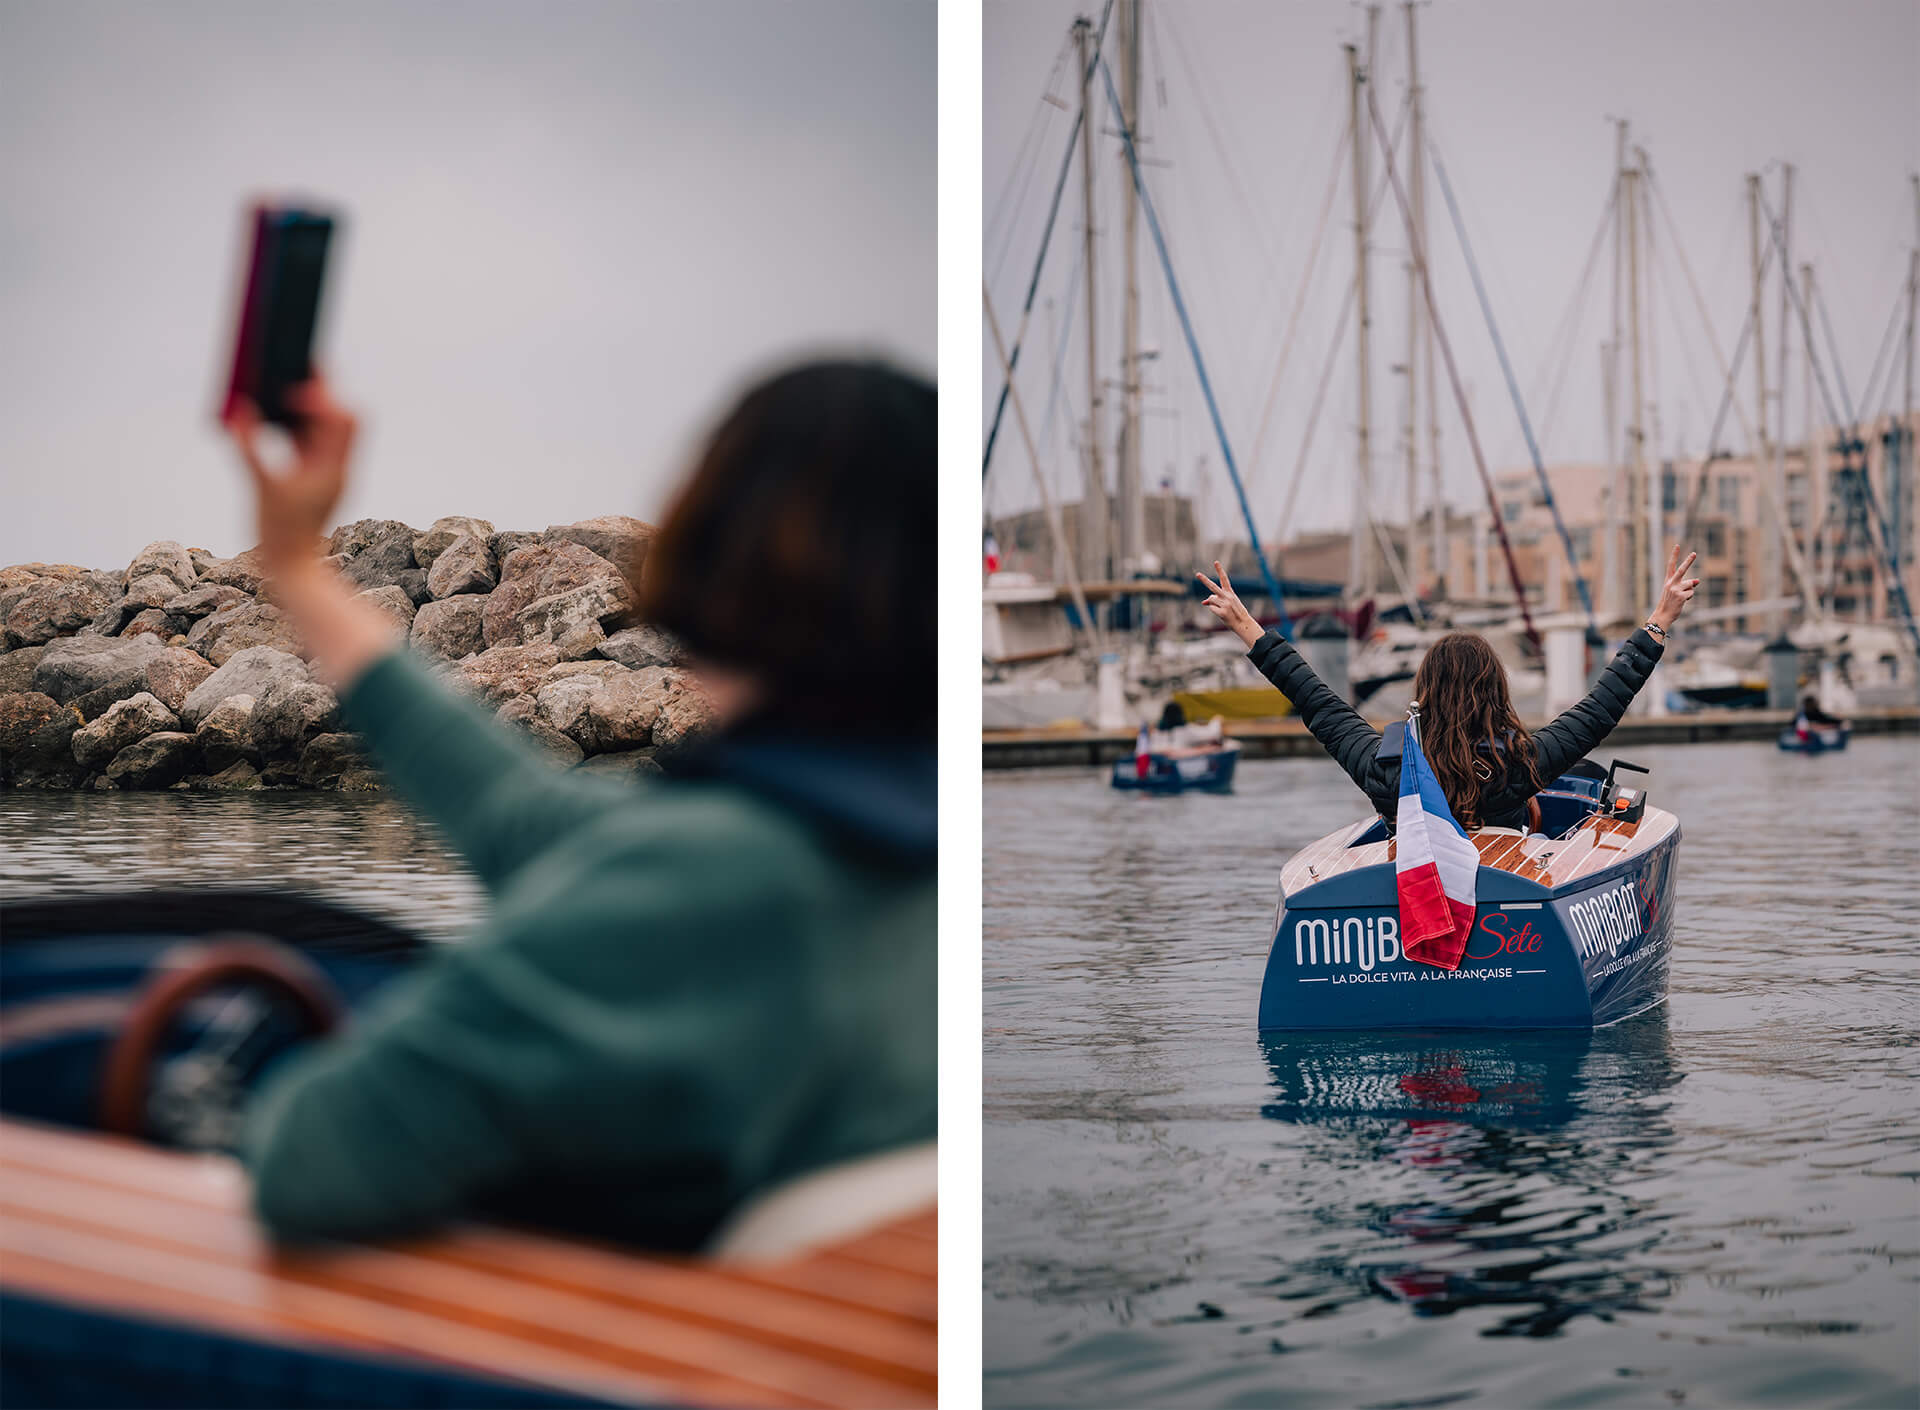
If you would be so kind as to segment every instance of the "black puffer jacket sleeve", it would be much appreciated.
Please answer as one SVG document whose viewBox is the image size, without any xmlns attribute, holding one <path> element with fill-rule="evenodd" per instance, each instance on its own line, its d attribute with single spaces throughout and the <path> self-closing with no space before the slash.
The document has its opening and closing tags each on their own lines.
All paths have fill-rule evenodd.
<svg viewBox="0 0 1920 1410">
<path fill-rule="evenodd" d="M 1390 817 L 1398 802 L 1398 764 L 1380 764 L 1376 758 L 1382 735 L 1320 679 L 1297 649 L 1276 631 L 1269 630 L 1247 654 L 1260 672 L 1289 699 L 1295 713 L 1345 772 Z"/>
<path fill-rule="evenodd" d="M 1622 719 L 1636 694 L 1645 684 L 1664 651 L 1662 644 L 1643 628 L 1637 629 L 1617 652 L 1589 694 L 1533 735 L 1538 776 L 1550 783 L 1574 761 L 1599 745 Z"/>
</svg>

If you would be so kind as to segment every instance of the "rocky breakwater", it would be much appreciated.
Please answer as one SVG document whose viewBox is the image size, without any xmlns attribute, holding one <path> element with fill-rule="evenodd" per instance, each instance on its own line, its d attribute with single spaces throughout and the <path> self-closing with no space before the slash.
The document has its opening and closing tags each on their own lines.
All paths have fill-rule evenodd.
<svg viewBox="0 0 1920 1410">
<path fill-rule="evenodd" d="M 0 782 L 19 789 L 377 789 L 380 778 L 340 719 L 338 700 L 312 673 L 302 645 L 265 582 L 256 550 L 228 559 L 165 540 L 146 546 L 123 571 L 34 563 L 0 569 Z M 477 699 L 564 765 L 624 777 L 655 770 L 657 753 L 683 746 L 707 727 L 710 716 L 673 640 L 653 626 L 631 625 L 626 569 L 642 564 L 653 529 L 636 519 L 608 515 L 539 532 L 499 532 L 483 519 L 444 517 L 422 532 L 397 521 L 363 520 L 335 529 L 327 547 L 340 573 L 405 632 L 412 648 L 454 687 Z"/>
</svg>

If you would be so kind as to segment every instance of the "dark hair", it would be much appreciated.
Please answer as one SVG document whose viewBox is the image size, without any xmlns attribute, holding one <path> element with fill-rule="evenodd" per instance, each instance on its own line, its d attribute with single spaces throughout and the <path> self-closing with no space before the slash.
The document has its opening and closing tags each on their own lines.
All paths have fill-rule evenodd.
<svg viewBox="0 0 1920 1410">
<path fill-rule="evenodd" d="M 936 392 L 931 383 L 874 362 L 817 362 L 782 372 L 751 388 L 716 427 L 651 545 L 634 583 L 639 615 L 677 635 L 694 655 L 754 674 L 767 693 L 761 716 L 816 728 L 916 733 L 930 732 L 936 712 Z"/>
<path fill-rule="evenodd" d="M 1533 742 L 1513 706 L 1505 667 L 1489 643 L 1477 634 L 1453 631 L 1432 642 L 1415 672 L 1414 693 L 1420 704 L 1420 745 L 1456 819 L 1468 830 L 1480 826 L 1479 811 L 1483 787 L 1517 768 L 1533 792 L 1540 788 Z"/>
</svg>

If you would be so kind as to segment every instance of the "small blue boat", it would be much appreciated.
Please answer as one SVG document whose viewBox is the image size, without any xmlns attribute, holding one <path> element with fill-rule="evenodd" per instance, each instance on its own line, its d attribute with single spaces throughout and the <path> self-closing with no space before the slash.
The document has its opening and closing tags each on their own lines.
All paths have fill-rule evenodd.
<svg viewBox="0 0 1920 1410">
<path fill-rule="evenodd" d="M 1833 726 L 1813 726 L 1804 733 L 1792 726 L 1783 729 L 1777 737 L 1777 746 L 1782 751 L 1812 754 L 1844 750 L 1847 746 L 1851 729 L 1845 723 Z"/>
<path fill-rule="evenodd" d="M 1113 762 L 1110 784 L 1116 789 L 1162 793 L 1177 793 L 1193 790 L 1224 792 L 1230 789 L 1241 746 L 1238 741 L 1229 740 L 1214 746 L 1147 753 L 1143 769 L 1140 756 L 1132 756 Z"/>
<path fill-rule="evenodd" d="M 1393 843 L 1379 817 L 1365 818 L 1305 847 L 1283 867 L 1280 900 L 1257 1019 L 1261 1031 L 1453 1029 L 1592 1029 L 1615 1023 L 1665 1001 L 1673 921 L 1673 862 L 1681 830 L 1674 814 L 1648 806 L 1645 793 L 1616 785 L 1617 769 L 1645 770 L 1620 760 L 1607 772 L 1584 760 L 1538 796 L 1543 823 L 1538 833 L 1489 828 L 1472 835 L 1480 854 L 1475 918 L 1465 955 L 1454 972 L 1407 960 L 1401 951 Z"/>
</svg>

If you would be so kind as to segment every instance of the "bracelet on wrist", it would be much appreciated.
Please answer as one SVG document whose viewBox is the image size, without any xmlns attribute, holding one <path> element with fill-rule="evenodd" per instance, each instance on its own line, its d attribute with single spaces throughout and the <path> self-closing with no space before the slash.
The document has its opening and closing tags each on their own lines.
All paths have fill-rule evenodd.
<svg viewBox="0 0 1920 1410">
<path fill-rule="evenodd" d="M 1650 619 L 1643 628 L 1663 644 L 1668 640 L 1668 630 Z"/>
</svg>

